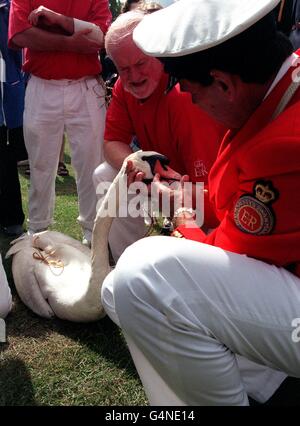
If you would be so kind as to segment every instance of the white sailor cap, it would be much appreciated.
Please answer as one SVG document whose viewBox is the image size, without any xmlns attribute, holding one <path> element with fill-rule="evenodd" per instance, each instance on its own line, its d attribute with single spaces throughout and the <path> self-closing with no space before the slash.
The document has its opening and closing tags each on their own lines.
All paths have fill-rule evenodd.
<svg viewBox="0 0 300 426">
<path fill-rule="evenodd" d="M 156 57 L 171 57 L 182 56 L 205 50 L 220 44 L 238 35 L 250 27 L 261 19 L 275 8 L 279 4 L 280 0 L 180 0 L 173 4 L 144 18 L 135 29 L 133 34 L 133 38 L 138 47 L 147 54 Z"/>
</svg>

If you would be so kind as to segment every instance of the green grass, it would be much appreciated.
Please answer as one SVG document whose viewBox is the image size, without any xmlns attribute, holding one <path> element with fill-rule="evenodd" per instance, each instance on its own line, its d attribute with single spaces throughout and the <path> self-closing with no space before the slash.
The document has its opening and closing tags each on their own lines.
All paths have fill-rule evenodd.
<svg viewBox="0 0 300 426">
<path fill-rule="evenodd" d="M 4 264 L 13 294 L 14 303 L 13 310 L 6 319 L 7 331 L 7 343 L 0 345 L 0 406 L 59 405 L 147 405 L 146 398 L 121 332 L 107 317 L 95 323 L 87 324 L 77 324 L 59 320 L 46 320 L 37 316 L 26 308 L 19 299 L 15 291 L 11 271 L 11 260 L 5 260 Z M 70 177 L 57 178 L 56 185 L 57 192 L 55 214 L 55 222 L 51 229 L 59 231 L 78 239 L 82 237 L 80 227 L 75 221 L 78 214 L 76 189 L 73 170 L 70 165 L 70 157 L 66 154 Z M 24 209 L 27 217 L 27 206 L 29 182 L 21 170 L 20 177 Z M 10 240 L 0 234 L 0 249 L 3 258 L 8 248 Z"/>
</svg>

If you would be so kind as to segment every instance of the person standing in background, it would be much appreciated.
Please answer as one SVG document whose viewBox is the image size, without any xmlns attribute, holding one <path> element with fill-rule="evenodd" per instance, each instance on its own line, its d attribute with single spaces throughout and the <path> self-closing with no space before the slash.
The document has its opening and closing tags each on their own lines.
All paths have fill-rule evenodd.
<svg viewBox="0 0 300 426">
<path fill-rule="evenodd" d="M 279 5 L 277 9 L 278 13 L 278 29 L 286 34 L 290 39 L 293 45 L 294 49 L 300 48 L 300 0 L 282 0 Z"/>
<path fill-rule="evenodd" d="M 126 0 L 123 5 L 122 8 L 121 13 L 125 13 L 131 11 L 135 9 L 139 6 L 140 0 Z"/>
<path fill-rule="evenodd" d="M 23 228 L 24 216 L 22 205 L 20 186 L 17 167 L 17 158 L 15 153 L 18 145 L 23 146 L 24 142 L 23 137 L 23 119 L 25 87 L 24 76 L 21 70 L 22 61 L 21 52 L 15 52 L 7 47 L 9 10 L 10 4 L 8 0 L 0 1 L 0 107 L 0 224 L 2 232 L 8 236 L 19 236 L 24 232 Z"/>
<path fill-rule="evenodd" d="M 47 229 L 52 222 L 55 196 L 55 181 L 63 135 L 65 131 L 70 144 L 72 163 L 75 169 L 79 204 L 79 214 L 78 221 L 83 230 L 83 244 L 90 245 L 92 228 L 96 211 L 96 196 L 92 182 L 92 172 L 102 159 L 102 145 L 106 110 L 103 83 L 99 76 L 101 72 L 101 65 L 97 54 L 103 45 L 103 35 L 109 26 L 111 18 L 107 0 L 92 0 L 88 2 L 77 0 L 66 0 L 62 2 L 55 0 L 47 0 L 47 9 L 39 1 L 21 0 L 12 0 L 9 27 L 9 46 L 16 49 L 25 48 L 25 57 L 23 69 L 31 75 L 28 84 L 26 92 L 24 118 L 24 133 L 30 168 L 29 221 L 29 235 Z"/>
</svg>

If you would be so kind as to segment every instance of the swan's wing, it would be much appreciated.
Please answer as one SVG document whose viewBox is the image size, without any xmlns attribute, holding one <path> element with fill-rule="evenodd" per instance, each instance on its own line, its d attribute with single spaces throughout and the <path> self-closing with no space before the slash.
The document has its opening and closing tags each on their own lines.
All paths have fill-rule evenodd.
<svg viewBox="0 0 300 426">
<path fill-rule="evenodd" d="M 86 255 L 91 257 L 91 251 L 88 247 L 84 245 L 79 241 L 71 237 L 56 231 L 44 231 L 30 236 L 25 234 L 14 240 L 10 243 L 12 247 L 7 251 L 6 258 L 10 256 L 27 247 L 32 247 L 39 248 L 43 250 L 48 246 L 50 246 L 55 249 L 58 244 L 65 244 L 75 248 Z"/>
<path fill-rule="evenodd" d="M 55 231 L 51 231 L 52 235 L 53 233 L 53 238 L 59 243 L 64 243 L 75 248 L 85 254 L 89 256 L 91 256 L 91 252 L 90 248 L 89 248 L 81 243 L 81 242 L 71 237 L 60 233 Z"/>
<path fill-rule="evenodd" d="M 47 242 L 55 248 L 56 245 L 65 244 L 75 248 L 88 256 L 91 256 L 91 252 L 89 248 L 81 243 L 81 242 L 71 237 L 56 231 L 45 231 L 34 235 L 39 237 L 38 240 L 34 240 L 34 246 L 42 245 L 41 249 L 45 248 Z"/>
<path fill-rule="evenodd" d="M 11 245 L 10 249 L 8 251 L 5 256 L 6 259 L 11 256 L 14 255 L 20 251 L 24 249 L 26 250 L 30 248 L 32 244 L 31 237 L 27 235 L 23 236 L 22 236 L 15 240 L 10 243 Z"/>
<path fill-rule="evenodd" d="M 42 292 L 39 286 L 38 280 L 35 272 L 35 268 L 37 261 L 33 258 L 33 254 L 36 250 L 33 246 L 34 237 L 25 234 L 11 242 L 12 245 L 6 254 L 6 258 L 13 255 L 12 269 L 15 286 L 18 294 L 23 303 L 36 314 L 45 318 L 53 318 L 54 313 Z"/>
<path fill-rule="evenodd" d="M 20 251 L 14 256 L 12 270 L 16 289 L 20 298 L 25 305 L 35 313 L 40 316 L 46 318 L 50 319 L 55 315 L 53 311 L 44 296 L 41 290 L 39 285 L 38 278 L 35 273 L 35 266 L 32 261 L 37 262 L 27 256 L 27 260 Z"/>
</svg>

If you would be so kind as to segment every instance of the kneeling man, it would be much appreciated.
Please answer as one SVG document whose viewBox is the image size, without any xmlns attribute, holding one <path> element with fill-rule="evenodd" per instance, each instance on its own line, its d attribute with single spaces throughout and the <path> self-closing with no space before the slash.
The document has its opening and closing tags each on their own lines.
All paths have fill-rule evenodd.
<svg viewBox="0 0 300 426">
<path fill-rule="evenodd" d="M 132 37 L 133 29 L 144 19 L 144 13 L 134 11 L 119 16 L 117 20 L 112 24 L 106 36 L 105 46 L 108 54 L 114 62 L 118 70 L 120 77 L 114 88 L 112 100 L 107 112 L 104 148 L 104 155 L 106 162 L 100 165 L 94 173 L 94 183 L 99 193 L 99 183 L 112 181 L 124 160 L 132 151 L 131 141 L 137 142 L 140 148 L 144 150 L 156 151 L 167 156 L 170 160 L 170 166 L 182 174 L 187 174 L 192 182 L 203 182 L 206 186 L 208 174 L 215 160 L 221 140 L 225 132 L 225 128 L 210 117 L 203 111 L 193 105 L 190 94 L 181 92 L 178 84 L 174 87 L 168 86 L 168 75 L 164 73 L 162 64 L 156 59 L 145 55 L 134 43 Z M 126 247 L 145 235 L 144 218 L 121 218 L 114 221 L 110 234 L 109 240 L 113 255 L 116 261 Z M 214 227 L 217 222 L 215 217 L 208 208 L 205 212 L 205 222 L 208 227 Z M 208 196 L 205 206 L 209 207 Z"/>
</svg>

